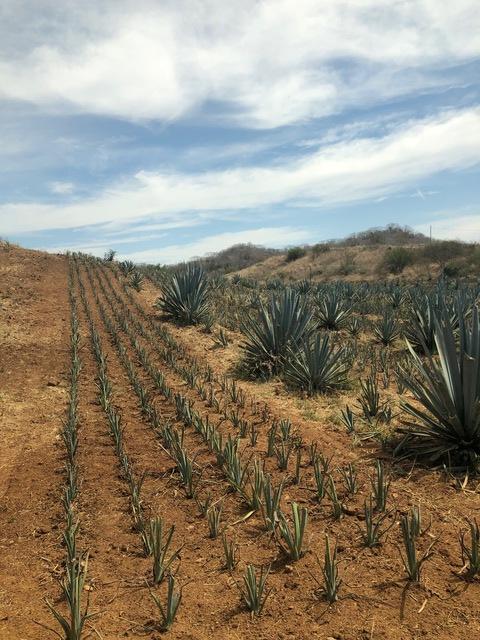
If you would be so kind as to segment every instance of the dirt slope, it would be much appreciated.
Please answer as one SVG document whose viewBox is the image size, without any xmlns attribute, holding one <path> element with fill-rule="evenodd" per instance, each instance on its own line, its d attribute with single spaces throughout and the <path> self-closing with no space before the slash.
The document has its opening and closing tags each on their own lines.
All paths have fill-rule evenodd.
<svg viewBox="0 0 480 640">
<path fill-rule="evenodd" d="M 59 428 L 65 411 L 66 393 L 66 372 L 68 365 L 68 322 L 66 264 L 65 259 L 15 248 L 5 252 L 0 246 L 0 418 L 1 428 L 0 465 L 0 637 L 20 640 L 45 636 L 45 631 L 32 621 L 51 622 L 41 597 L 51 594 L 61 552 L 58 539 L 59 498 L 62 478 L 59 472 L 62 464 L 57 445 Z"/>
<path fill-rule="evenodd" d="M 280 278 L 286 282 L 304 279 L 310 279 L 317 281 L 343 280 L 352 282 L 363 281 L 371 281 L 379 278 L 378 267 L 387 249 L 386 245 L 374 246 L 332 247 L 329 251 L 313 256 L 310 249 L 307 255 L 291 262 L 287 262 L 285 254 L 276 255 L 236 272 L 240 276 L 249 277 L 263 281 L 271 279 Z M 401 275 L 401 279 L 408 281 L 438 276 L 439 268 L 434 264 L 423 264 L 407 266 Z M 396 275 L 382 273 L 380 277 L 384 279 L 399 279 Z"/>
</svg>

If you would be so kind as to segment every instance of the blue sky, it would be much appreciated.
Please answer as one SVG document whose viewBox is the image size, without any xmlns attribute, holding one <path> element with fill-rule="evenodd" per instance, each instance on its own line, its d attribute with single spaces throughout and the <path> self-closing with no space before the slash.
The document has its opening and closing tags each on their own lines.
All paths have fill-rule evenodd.
<svg viewBox="0 0 480 640">
<path fill-rule="evenodd" d="M 122 257 L 140 261 L 171 263 L 222 249 L 241 241 L 277 247 L 314 242 L 397 221 L 439 237 L 480 241 L 480 12 L 475 1 L 406 0 L 394 3 L 389 0 L 238 0 L 112 1 L 4 0 L 0 8 L 0 235 L 28 247 L 52 251 L 79 250 L 101 255 L 111 247 Z"/>
</svg>

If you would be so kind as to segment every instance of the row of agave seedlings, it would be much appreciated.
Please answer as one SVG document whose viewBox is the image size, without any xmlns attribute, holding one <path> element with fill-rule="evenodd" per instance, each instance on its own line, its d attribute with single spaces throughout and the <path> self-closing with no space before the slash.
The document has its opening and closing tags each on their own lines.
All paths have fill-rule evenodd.
<svg viewBox="0 0 480 640">
<path fill-rule="evenodd" d="M 266 529 L 273 534 L 291 561 L 299 560 L 304 554 L 303 542 L 308 518 L 308 510 L 292 502 L 292 525 L 287 519 L 280 507 L 285 481 L 274 487 L 270 475 L 266 474 L 262 465 L 256 460 L 250 465 L 244 465 L 238 450 L 238 440 L 229 436 L 225 442 L 218 430 L 196 412 L 190 402 L 180 394 L 173 395 L 163 376 L 152 364 L 144 351 L 138 354 L 143 365 L 152 375 L 157 387 L 167 399 L 174 399 L 177 417 L 184 425 L 193 427 L 207 443 L 216 456 L 218 466 L 222 468 L 231 489 L 236 492 L 252 511 L 262 510 Z M 196 498 L 200 511 L 207 517 L 210 537 L 217 538 L 220 529 L 222 509 L 213 505 L 210 494 L 202 501 L 197 498 L 201 474 L 196 468 L 194 457 L 190 456 L 184 442 L 185 430 L 179 431 L 166 422 L 162 427 L 159 414 L 142 385 L 110 319 L 94 291 L 102 318 L 139 399 L 142 410 L 150 419 L 154 428 L 175 461 L 187 498 Z M 249 610 L 254 614 L 259 614 L 263 608 L 268 594 L 265 583 L 269 572 L 262 567 L 259 572 L 253 565 L 247 565 L 243 578 L 242 597 Z M 336 545 L 332 550 L 327 536 L 324 571 L 324 593 L 330 603 L 336 600 L 339 586 L 338 567 Z M 228 540 L 224 533 L 222 537 L 226 569 L 233 570 L 238 562 L 237 548 L 234 542 Z M 322 463 L 327 470 L 328 461 L 319 454 L 313 452 L 318 481 L 321 485 L 321 497 L 326 496 L 326 487 L 320 467 Z M 279 426 L 285 438 L 281 442 L 281 450 L 291 450 L 291 424 L 284 420 Z M 341 506 L 331 478 L 335 499 L 334 511 L 341 517 Z M 277 434 L 277 424 L 270 429 L 271 434 Z M 288 459 L 288 454 L 283 453 L 282 466 Z M 95 284 L 87 268 L 92 288 Z"/>
<path fill-rule="evenodd" d="M 198 486 L 201 475 L 196 468 L 194 457 L 190 456 L 184 444 L 184 430 L 180 433 L 169 424 L 162 421 L 156 408 L 150 401 L 147 394 L 138 377 L 125 349 L 118 339 L 115 329 L 96 293 L 90 271 L 86 270 L 99 311 L 114 345 L 117 349 L 120 360 L 124 366 L 132 386 L 138 397 L 142 411 L 148 417 L 155 432 L 161 439 L 177 465 L 181 482 L 187 498 L 195 498 L 200 510 L 207 518 L 210 537 L 215 539 L 219 534 L 222 510 L 211 504 L 210 494 L 202 502 L 197 495 Z M 240 590 L 243 600 L 250 611 L 258 615 L 262 609 L 266 599 L 265 584 L 268 573 L 262 567 L 258 575 L 254 565 L 247 565 Z M 174 398 L 177 409 L 177 415 L 185 424 L 190 425 L 192 420 L 198 425 L 201 420 L 200 416 L 194 412 L 185 398 L 179 394 L 174 396 L 160 372 L 150 365 L 148 369 L 153 375 L 157 386 L 168 399 Z M 237 449 L 238 442 L 229 438 L 223 450 L 231 452 L 225 463 L 231 462 L 230 479 L 232 486 L 237 486 L 240 493 L 246 498 L 245 487 L 247 469 L 242 469 Z M 269 507 L 268 528 L 274 529 L 272 524 L 278 520 L 279 506 L 283 485 L 275 491 L 267 478 L 267 486 L 265 490 L 270 498 Z M 225 558 L 223 567 L 231 572 L 238 563 L 238 546 L 223 534 L 222 539 Z M 263 472 L 256 466 L 256 477 L 257 493 L 253 499 L 259 505 L 261 485 L 263 488 Z M 217 461 L 221 456 L 221 445 L 217 445 Z M 212 435 L 221 441 L 222 436 L 215 431 Z M 333 554 L 329 553 L 328 558 L 333 561 Z M 289 531 L 284 516 L 285 530 Z M 208 431 L 208 420 L 206 426 Z"/>
<path fill-rule="evenodd" d="M 229 435 L 225 443 L 219 431 L 199 415 L 184 396 L 177 393 L 174 397 L 177 417 L 184 425 L 193 427 L 207 443 L 216 456 L 218 466 L 223 469 L 226 478 L 232 490 L 237 493 L 252 511 L 262 510 L 266 529 L 273 533 L 290 560 L 297 560 L 304 555 L 303 542 L 307 521 L 307 509 L 299 507 L 297 503 L 292 503 L 293 525 L 289 524 L 280 507 L 285 481 L 274 487 L 270 475 L 266 474 L 262 465 L 256 460 L 250 465 L 244 465 L 238 450 L 238 440 Z M 195 473 L 195 465 L 184 444 L 184 429 L 181 433 L 167 424 L 161 431 L 161 438 L 176 462 L 187 498 L 196 497 L 201 473 Z M 267 572 L 260 570 L 258 577 L 253 565 L 247 565 L 242 593 L 247 606 L 255 613 L 259 613 L 265 600 L 260 596 L 264 591 Z M 142 386 L 124 349 L 120 348 L 119 354 L 126 367 L 127 373 L 138 396 L 144 412 L 151 417 L 155 428 L 159 426 L 158 413 Z M 327 539 L 326 544 L 327 552 L 325 558 L 326 568 L 325 593 L 329 601 L 335 600 L 339 586 L 336 549 L 331 550 Z M 274 424 L 270 431 L 270 443 L 274 442 L 278 426 L 283 435 L 277 450 L 282 470 L 286 468 L 293 441 L 290 421 L 281 421 L 279 425 Z M 221 520 L 221 509 L 211 505 L 211 496 L 207 495 L 204 501 L 197 500 L 200 509 L 207 517 L 211 538 L 218 536 Z M 152 366 L 143 350 L 140 358 L 166 398 L 171 399 L 172 393 L 161 373 Z M 225 555 L 225 567 L 232 570 L 237 563 L 235 545 L 223 535 L 223 544 Z M 313 452 L 318 481 L 322 498 L 327 494 L 326 486 L 320 467 L 320 463 L 327 469 L 328 461 L 322 456 Z M 100 304 L 100 312 L 106 323 L 107 329 L 118 349 L 119 341 L 112 323 Z M 334 510 L 340 518 L 341 506 L 331 477 L 335 499 Z M 296 476 L 299 482 L 299 463 Z"/>
<path fill-rule="evenodd" d="M 68 287 L 70 308 L 70 354 L 69 393 L 66 417 L 63 423 L 62 438 L 65 449 L 65 478 L 66 482 L 62 498 L 62 504 L 65 516 L 65 526 L 62 537 L 66 552 L 65 565 L 65 574 L 61 582 L 62 595 L 68 605 L 68 612 L 66 616 L 46 600 L 47 605 L 68 640 L 80 640 L 87 620 L 91 617 L 88 611 L 88 601 L 82 609 L 82 594 L 87 574 L 88 552 L 83 552 L 78 549 L 77 540 L 79 529 L 79 522 L 76 512 L 75 505 L 79 490 L 79 477 L 77 460 L 78 442 L 78 422 L 79 379 L 81 370 L 79 321 L 74 283 L 73 267 L 70 263 Z M 55 634 L 62 637 L 58 632 L 52 629 Z"/>
<path fill-rule="evenodd" d="M 114 388 L 108 373 L 107 358 L 103 349 L 101 339 L 97 331 L 77 263 L 77 279 L 84 310 L 89 325 L 92 350 L 97 366 L 97 375 L 98 401 L 106 416 L 110 433 L 123 478 L 128 488 L 131 512 L 135 531 L 139 534 L 144 554 L 152 559 L 152 571 L 151 582 L 153 586 L 160 585 L 166 578 L 168 583 L 166 601 L 163 605 L 156 593 L 150 589 L 150 594 L 158 609 L 159 615 L 159 630 L 166 631 L 172 626 L 182 598 L 182 589 L 176 589 L 175 578 L 171 571 L 172 566 L 179 557 L 180 549 L 172 550 L 172 540 L 175 529 L 174 524 L 167 528 L 162 517 L 156 516 L 146 521 L 141 493 L 144 475 L 137 473 L 124 444 L 124 431 L 121 413 L 114 404 L 113 399 Z"/>
<path fill-rule="evenodd" d="M 149 343 L 161 360 L 186 382 L 189 387 L 197 390 L 202 400 L 218 412 L 236 428 L 240 425 L 242 429 L 246 428 L 245 420 L 241 418 L 238 410 L 228 411 L 229 404 L 233 404 L 239 409 L 249 411 L 252 416 L 258 416 L 259 424 L 267 423 L 271 415 L 267 403 L 260 403 L 254 399 L 247 400 L 247 396 L 234 380 L 225 376 L 216 376 L 212 368 L 208 365 L 201 365 L 197 359 L 189 354 L 185 348 L 176 341 L 166 327 L 156 324 L 143 308 L 133 297 L 127 287 L 123 288 L 129 302 L 143 319 L 145 325 L 133 315 L 123 299 L 118 295 L 113 286 L 106 270 L 101 271 L 114 298 L 121 309 L 126 321 Z M 255 440 L 255 424 L 252 428 L 251 440 Z M 158 345 L 158 338 L 164 344 L 163 348 Z"/>
<path fill-rule="evenodd" d="M 307 509 L 299 507 L 297 503 L 292 503 L 292 529 L 279 507 L 283 481 L 275 493 L 273 510 L 267 496 L 271 495 L 271 480 L 265 481 L 264 469 L 255 461 L 251 468 L 243 468 L 238 453 L 238 442 L 229 437 L 223 451 L 218 446 L 218 437 L 210 424 L 202 432 L 202 420 L 186 399 L 176 394 L 177 416 L 206 438 L 212 437 L 213 449 L 219 459 L 232 488 L 244 498 L 250 508 L 262 508 L 267 528 L 271 528 L 279 537 L 279 542 L 291 560 L 296 560 L 304 554 L 302 546 L 307 520 Z M 393 525 L 395 520 L 388 525 L 386 521 L 391 513 L 386 510 L 386 500 L 389 482 L 385 479 L 383 468 L 378 462 L 375 479 L 372 484 L 374 498 L 365 503 L 365 528 L 362 539 L 365 546 L 372 547 L 379 544 L 380 540 Z M 412 580 L 419 580 L 421 567 L 431 554 L 431 545 L 420 557 L 415 542 L 421 531 L 419 510 L 415 508 L 401 519 L 401 527 L 405 549 L 404 560 L 408 576 Z M 333 478 L 328 472 L 330 463 L 312 449 L 311 462 L 315 471 L 317 497 L 321 500 L 326 494 L 332 498 L 332 512 L 335 519 L 343 516 L 343 505 L 339 499 Z M 188 496 L 193 498 L 196 488 L 192 465 L 188 463 L 189 458 L 183 446 L 183 434 L 167 429 L 163 434 L 176 459 Z M 336 599 L 339 583 L 336 568 L 336 548 L 332 553 L 329 546 L 324 569 L 326 597 L 330 600 Z M 477 570 L 475 559 L 478 553 L 478 530 L 471 526 L 471 545 L 469 547 L 462 536 L 462 549 L 465 558 L 471 558 L 468 575 L 473 576 Z M 348 493 L 355 493 L 358 489 L 355 468 L 350 465 L 342 472 Z M 217 510 L 208 511 L 210 528 L 214 535 L 221 517 Z M 289 450 L 291 446 L 290 437 L 283 437 L 281 448 Z M 289 422 L 280 423 L 280 431 L 290 432 Z M 300 466 L 297 462 L 295 474 L 298 478 Z M 146 353 L 139 353 L 140 359 L 145 361 Z M 262 492 L 266 494 L 265 505 L 261 500 Z M 171 399 L 172 393 L 168 392 L 166 396 Z M 261 574 L 259 585 L 265 577 Z M 275 442 L 274 438 L 269 438 L 269 442 Z M 248 483 L 250 489 L 244 491 Z M 151 370 L 152 365 L 147 363 Z"/>
</svg>

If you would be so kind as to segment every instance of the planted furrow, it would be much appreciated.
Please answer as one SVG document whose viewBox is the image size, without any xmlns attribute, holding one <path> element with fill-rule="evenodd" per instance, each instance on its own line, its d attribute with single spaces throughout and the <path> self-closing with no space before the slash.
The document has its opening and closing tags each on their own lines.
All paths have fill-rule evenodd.
<svg viewBox="0 0 480 640">
<path fill-rule="evenodd" d="M 144 623 L 143 609 L 150 606 L 151 599 L 144 582 L 150 563 L 141 552 L 141 543 L 133 525 L 130 492 L 124 476 L 119 472 L 118 459 L 110 434 L 111 425 L 102 407 L 102 399 L 108 396 L 108 380 L 99 375 L 98 364 L 94 347 L 95 330 L 90 323 L 89 310 L 75 264 L 75 274 L 82 304 L 82 316 L 86 321 L 80 323 L 89 329 L 82 331 L 82 383 L 79 401 L 82 415 L 82 428 L 79 434 L 78 461 L 82 480 L 77 509 L 81 515 L 82 524 L 78 536 L 83 548 L 89 549 L 89 591 L 92 595 L 92 612 L 96 614 L 91 623 L 106 638 L 116 638 L 133 625 L 141 629 Z M 84 348 L 90 344 L 92 349 Z M 115 607 L 110 606 L 114 601 Z"/>
</svg>

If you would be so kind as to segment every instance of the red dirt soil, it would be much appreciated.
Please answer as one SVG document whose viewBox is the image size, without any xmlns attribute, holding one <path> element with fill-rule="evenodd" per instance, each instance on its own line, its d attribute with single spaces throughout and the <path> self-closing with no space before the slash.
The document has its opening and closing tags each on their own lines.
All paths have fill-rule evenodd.
<svg viewBox="0 0 480 640">
<path fill-rule="evenodd" d="M 421 550 L 437 539 L 432 558 L 425 565 L 420 586 L 407 584 L 399 552 L 400 531 L 395 523 L 382 546 L 372 551 L 361 548 L 358 529 L 376 451 L 357 445 L 328 418 L 336 399 L 313 401 L 314 418 L 308 420 L 296 399 L 278 391 L 274 384 L 240 383 L 247 395 L 267 404 L 272 416 L 289 417 L 306 443 L 315 441 L 328 457 L 334 455 L 334 469 L 354 460 L 359 472 L 360 492 L 346 501 L 346 515 L 339 521 L 333 520 L 327 499 L 320 505 L 311 499 L 312 471 L 304 452 L 301 485 L 287 484 L 281 508 L 289 515 L 292 499 L 308 507 L 307 554 L 297 562 L 290 564 L 264 529 L 260 513 L 244 518 L 248 511 L 237 495 L 231 492 L 206 445 L 187 428 L 184 442 L 202 469 L 201 496 L 208 490 L 223 506 L 222 523 L 239 546 L 240 562 L 231 575 L 222 569 L 222 540 L 209 538 L 206 519 L 200 516 L 195 501 L 185 497 L 172 461 L 141 411 L 121 362 L 105 328 L 85 270 L 79 269 L 94 323 L 106 354 L 115 404 L 123 418 L 125 446 L 138 474 L 146 472 L 142 493 L 146 516 L 160 515 L 175 527 L 174 548 L 182 547 L 181 558 L 175 569 L 184 594 L 177 619 L 165 637 L 180 639 L 268 638 L 369 639 L 472 638 L 480 634 L 479 582 L 467 583 L 457 575 L 461 568 L 458 533 L 480 510 L 478 491 L 472 483 L 462 491 L 438 473 L 415 468 L 393 470 L 389 507 L 401 513 L 420 503 L 425 524 L 433 523 L 418 543 Z M 57 628 L 43 598 L 65 612 L 57 579 L 62 576 L 65 551 L 61 543 L 64 520 L 61 498 L 64 482 L 64 449 L 60 434 L 67 405 L 70 319 L 67 258 L 12 248 L 0 249 L 0 601 L 0 640 L 43 639 L 55 636 L 42 625 Z M 162 638 L 153 621 L 158 618 L 147 584 L 151 571 L 151 559 L 143 557 L 139 535 L 134 531 L 127 488 L 115 454 L 104 413 L 97 402 L 96 367 L 77 282 L 76 289 L 82 339 L 79 402 L 79 439 L 78 462 L 81 481 L 77 507 L 80 523 L 79 547 L 90 552 L 87 586 L 94 618 L 88 623 L 86 638 Z M 236 344 L 223 350 L 212 349 L 212 338 L 198 329 L 168 327 L 172 335 L 203 363 L 208 362 L 218 375 L 227 371 L 239 353 Z M 272 567 L 267 583 L 272 589 L 262 617 L 252 620 L 240 599 L 238 588 L 247 563 Z M 330 607 L 320 594 L 325 533 L 338 544 L 342 582 L 339 601 Z M 226 434 L 232 429 L 161 361 L 151 342 L 139 336 L 138 341 L 164 375 L 170 387 L 195 402 L 195 408 Z M 136 358 L 128 338 L 119 330 L 118 335 L 162 418 L 180 427 L 173 404 L 161 396 Z M 247 411 L 248 421 L 258 420 L 259 438 L 253 449 L 242 443 L 241 449 L 265 459 L 267 425 Z M 158 292 L 149 284 L 135 299 L 156 322 L 160 322 L 151 305 Z M 136 313 L 113 274 L 108 277 L 127 308 Z M 270 457 L 264 461 L 276 484 L 283 477 Z M 94 287 L 110 318 L 114 316 L 102 292 Z M 154 589 L 164 599 L 166 584 Z M 342 493 L 340 475 L 335 471 L 335 480 Z M 96 272 L 109 290 L 101 269 Z"/>
</svg>

